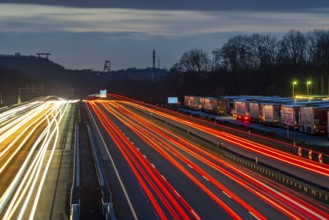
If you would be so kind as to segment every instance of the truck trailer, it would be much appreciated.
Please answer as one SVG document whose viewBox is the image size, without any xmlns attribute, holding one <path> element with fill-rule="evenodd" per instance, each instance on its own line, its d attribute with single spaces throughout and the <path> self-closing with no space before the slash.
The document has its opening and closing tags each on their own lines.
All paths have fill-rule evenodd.
<svg viewBox="0 0 329 220">
<path fill-rule="evenodd" d="M 250 102 L 249 105 L 249 109 L 250 121 L 257 122 L 259 122 L 260 118 L 261 104 L 262 103 L 254 102 Z"/>
<path fill-rule="evenodd" d="M 201 102 L 201 97 L 199 96 L 190 96 L 190 108 L 192 109 L 196 109 L 201 110 L 202 107 Z"/>
<path fill-rule="evenodd" d="M 327 132 L 327 127 L 328 123 L 327 114 L 329 107 L 329 105 L 325 105 L 323 106 L 308 106 L 300 107 L 299 126 L 299 131 L 302 132 L 314 135 L 319 134 L 326 134 Z"/>
<path fill-rule="evenodd" d="M 282 105 L 281 108 L 281 126 L 283 127 L 287 127 L 285 126 L 291 127 L 295 130 L 296 129 L 298 129 L 299 117 L 300 108 L 306 105 L 294 104 L 289 104 L 287 105 Z"/>
<path fill-rule="evenodd" d="M 245 100 L 235 100 L 234 102 L 234 106 L 235 114 L 232 116 L 236 117 L 237 120 L 248 121 L 250 120 L 249 112 L 249 108 L 248 104 L 249 102 Z"/>
<path fill-rule="evenodd" d="M 212 102 L 213 106 L 213 109 L 215 114 L 221 115 L 225 115 L 227 112 L 227 104 L 225 99 L 220 97 L 217 97 L 213 103 Z"/>
<path fill-rule="evenodd" d="M 202 110 L 206 112 L 214 112 L 214 108 L 213 110 L 214 104 L 212 103 L 216 102 L 216 98 L 212 97 L 201 97 L 200 100 L 202 106 Z"/>
<path fill-rule="evenodd" d="M 264 124 L 273 125 L 279 125 L 281 122 L 281 104 L 273 103 L 260 103 L 260 113 L 259 122 Z"/>
</svg>

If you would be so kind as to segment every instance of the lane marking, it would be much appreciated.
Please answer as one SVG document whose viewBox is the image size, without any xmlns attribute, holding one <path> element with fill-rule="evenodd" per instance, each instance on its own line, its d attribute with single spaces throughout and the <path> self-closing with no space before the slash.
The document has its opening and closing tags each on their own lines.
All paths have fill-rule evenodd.
<svg viewBox="0 0 329 220">
<path fill-rule="evenodd" d="M 250 210 L 249 213 L 256 219 L 260 219 L 258 218 L 257 218 Z"/>
<path fill-rule="evenodd" d="M 91 112 L 88 106 L 86 104 L 86 108 L 87 108 L 89 113 L 91 116 L 95 126 L 105 147 L 105 149 L 111 161 L 112 165 L 114 168 L 116 174 L 118 178 L 120 184 L 123 190 L 124 194 L 126 198 L 130 209 L 135 220 L 138 220 L 138 218 L 134 208 L 129 197 L 124 185 L 118 171 L 110 153 L 109 154 L 108 148 L 99 129 Z"/>
<path fill-rule="evenodd" d="M 205 177 L 206 176 L 201 176 L 206 180 L 208 181 L 210 180 Z"/>
<path fill-rule="evenodd" d="M 196 218 L 197 219 L 201 219 L 196 213 L 194 210 L 191 210 L 191 212 Z"/>
<path fill-rule="evenodd" d="M 227 197 L 231 198 L 231 196 L 229 196 L 226 192 L 222 191 L 224 195 L 225 194 Z"/>
</svg>

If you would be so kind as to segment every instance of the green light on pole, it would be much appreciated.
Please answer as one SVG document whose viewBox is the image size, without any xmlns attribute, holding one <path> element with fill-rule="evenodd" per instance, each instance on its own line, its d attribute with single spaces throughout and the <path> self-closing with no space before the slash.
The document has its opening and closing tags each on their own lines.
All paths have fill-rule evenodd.
<svg viewBox="0 0 329 220">
<path fill-rule="evenodd" d="M 307 81 L 307 95 L 309 95 L 309 85 L 313 84 L 312 83 L 311 81 Z"/>
<path fill-rule="evenodd" d="M 292 86 L 292 97 L 294 98 L 295 93 L 294 95 L 295 84 L 296 85 L 299 83 L 297 81 L 293 81 Z"/>
</svg>

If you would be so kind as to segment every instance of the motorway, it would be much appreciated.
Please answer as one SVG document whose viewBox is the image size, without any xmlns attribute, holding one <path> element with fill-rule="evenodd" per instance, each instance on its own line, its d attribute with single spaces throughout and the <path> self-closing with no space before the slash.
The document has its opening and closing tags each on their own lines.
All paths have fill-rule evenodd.
<svg viewBox="0 0 329 220">
<path fill-rule="evenodd" d="M 226 133 L 220 132 L 206 126 L 131 102 L 113 101 L 87 101 L 86 105 L 91 119 L 91 126 L 94 131 L 99 149 L 102 156 L 102 163 L 106 178 L 109 182 L 118 219 L 213 219 L 329 219 L 329 210 L 328 206 L 297 193 L 243 167 L 228 161 L 191 141 L 186 136 L 181 136 L 166 127 L 166 125 L 154 120 L 154 116 L 167 120 L 174 121 L 180 126 L 186 126 L 220 139 L 231 146 L 249 153 L 256 149 L 259 156 L 262 160 L 270 160 L 282 166 L 290 166 L 290 169 L 299 169 L 298 173 L 306 173 L 328 183 L 328 167 L 307 161 L 300 158 L 296 159 L 289 155 L 294 162 L 288 163 L 287 155 L 281 152 L 270 150 L 263 146 L 258 145 Z"/>
<path fill-rule="evenodd" d="M 53 101 L 38 100 L 23 104 L 0 113 L 0 212 L 1 219 L 28 219 L 62 218 L 66 215 L 65 208 L 67 185 L 72 179 L 72 166 L 70 163 L 70 155 L 72 128 L 75 109 L 75 105 L 68 101 Z"/>
<path fill-rule="evenodd" d="M 236 120 L 235 118 L 230 115 L 216 115 L 209 113 L 193 110 L 182 108 L 180 108 L 179 111 L 195 115 L 197 115 L 210 118 L 215 119 L 223 123 L 227 123 L 237 125 L 241 127 L 245 127 L 251 130 L 254 130 L 252 129 L 263 131 L 269 133 L 275 134 L 282 137 L 287 137 L 292 139 L 296 141 L 297 142 L 304 142 L 308 143 L 312 145 L 326 147 L 328 148 L 329 144 L 328 136 L 327 135 L 323 135 L 319 136 L 302 133 L 291 129 L 291 128 L 288 130 L 280 127 L 272 126 L 268 126 L 261 124 L 243 121 Z M 329 149 L 326 151 L 329 152 Z"/>
<path fill-rule="evenodd" d="M 75 158 L 74 154 L 78 141 L 80 148 L 80 184 L 78 201 L 80 201 L 80 219 L 104 219 L 104 205 L 102 211 L 100 198 L 109 198 L 117 219 L 307 219 L 329 219 L 329 205 L 312 199 L 232 161 L 217 152 L 214 147 L 183 130 L 187 130 L 205 139 L 222 143 L 226 148 L 252 158 L 257 157 L 260 161 L 326 187 L 329 180 L 329 166 L 286 153 L 217 129 L 216 125 L 210 124 L 173 112 L 160 109 L 134 101 L 106 100 L 84 101 L 82 111 L 74 101 L 57 100 L 45 98 L 0 110 L 0 219 L 64 219 L 69 218 L 70 194 L 75 174 Z M 80 129 L 74 131 L 77 118 L 81 120 L 77 124 Z M 95 173 L 95 157 L 99 163 Z M 104 196 L 108 189 L 111 193 Z"/>
<path fill-rule="evenodd" d="M 215 125 L 212 123 L 197 119 L 192 119 L 191 117 L 164 110 L 164 112 L 160 109 L 157 110 L 140 105 L 128 101 L 127 104 L 145 112 L 172 124 L 180 127 L 215 143 L 221 143 L 227 148 L 238 153 L 246 156 L 250 158 L 259 158 L 257 159 L 278 169 L 286 171 L 299 177 L 311 182 L 316 183 L 324 187 L 328 187 L 329 175 L 329 167 L 327 164 L 323 164 L 303 158 L 271 148 L 265 145 L 261 144 L 235 136 L 227 132 L 224 132 L 216 129 L 216 127 L 221 127 L 221 125 Z M 276 140 L 268 138 L 268 142 L 275 142 Z"/>
</svg>

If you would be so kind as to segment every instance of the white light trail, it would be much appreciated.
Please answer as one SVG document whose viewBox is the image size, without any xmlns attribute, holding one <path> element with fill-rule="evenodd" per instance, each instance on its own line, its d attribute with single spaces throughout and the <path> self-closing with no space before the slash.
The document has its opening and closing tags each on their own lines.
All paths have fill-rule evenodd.
<svg viewBox="0 0 329 220">
<path fill-rule="evenodd" d="M 30 118 L 30 120 L 34 120 L 31 124 L 34 126 L 28 126 L 29 129 L 24 129 L 24 132 L 22 132 L 25 136 L 21 144 L 15 149 L 14 154 L 16 154 L 18 150 L 23 147 L 26 142 L 40 125 L 46 120 L 48 121 L 48 125 L 44 128 L 34 143 L 14 179 L 0 198 L 0 212 L 1 214 L 6 206 L 6 212 L 4 216 L 5 219 L 14 217 L 15 213 L 19 214 L 18 219 L 26 218 L 29 212 L 29 218 L 34 218 L 35 212 L 40 199 L 41 193 L 55 150 L 59 137 L 59 125 L 71 102 L 65 101 L 56 101 L 54 102 L 47 102 L 47 104 L 43 104 L 43 110 L 37 110 L 38 114 L 42 114 L 42 116 L 36 119 L 41 121 L 35 124 L 36 116 Z M 46 158 L 47 150 L 52 145 L 50 156 Z M 1 169 L 1 173 L 9 163 L 8 160 Z M 13 156 L 8 158 L 10 162 L 13 158 Z M 30 209 L 29 204 L 33 204 Z M 10 200 L 10 203 L 7 207 L 7 205 Z M 17 213 L 18 208 L 20 212 Z M 17 141 L 19 139 L 13 139 Z M 12 148 L 15 145 L 11 145 Z"/>
</svg>

